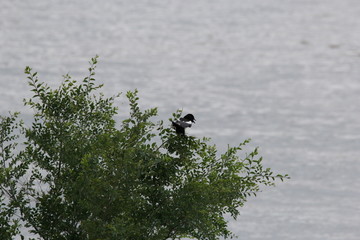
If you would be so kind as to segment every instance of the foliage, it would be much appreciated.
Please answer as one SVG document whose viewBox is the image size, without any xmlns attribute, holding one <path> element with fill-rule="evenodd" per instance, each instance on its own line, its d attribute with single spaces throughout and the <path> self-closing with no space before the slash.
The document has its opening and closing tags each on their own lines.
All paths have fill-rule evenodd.
<svg viewBox="0 0 360 240">
<path fill-rule="evenodd" d="M 229 212 L 235 220 L 239 214 L 239 209 L 250 195 L 256 195 L 261 185 L 273 185 L 276 177 L 282 180 L 288 176 L 274 175 L 269 168 L 263 169 L 262 158 L 258 156 L 258 148 L 241 158 L 239 153 L 249 140 L 234 147 L 229 147 L 225 153 L 219 154 L 215 145 L 210 145 L 208 138 L 199 139 L 191 136 L 178 135 L 163 122 L 153 123 L 150 119 L 158 114 L 156 107 L 143 111 L 139 108 L 137 91 L 126 93 L 130 107 L 130 117 L 117 124 L 115 118 L 118 111 L 113 100 L 121 95 L 108 98 L 96 92 L 102 85 L 96 85 L 94 79 L 97 57 L 90 61 L 89 76 L 80 82 L 71 79 L 69 75 L 64 76 L 64 81 L 57 89 L 53 89 L 38 80 L 37 75 L 28 66 L 25 70 L 31 89 L 34 93 L 32 98 L 25 100 L 25 104 L 34 110 L 34 121 L 29 128 L 18 121 L 18 113 L 1 118 L 0 153 L 1 160 L 0 177 L 0 234 L 5 239 L 9 239 L 20 234 L 19 228 L 22 223 L 39 239 L 126 239 L 149 240 L 172 239 L 186 237 L 198 239 L 217 239 L 221 237 L 231 237 L 224 215 Z M 18 134 L 22 134 L 25 141 L 21 146 L 16 144 Z M 172 114 L 174 119 L 179 118 L 181 111 Z"/>
</svg>

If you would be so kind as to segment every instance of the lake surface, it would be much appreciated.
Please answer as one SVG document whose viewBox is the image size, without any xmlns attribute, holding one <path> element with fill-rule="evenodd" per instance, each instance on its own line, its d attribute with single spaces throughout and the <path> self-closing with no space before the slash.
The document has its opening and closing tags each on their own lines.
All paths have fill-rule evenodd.
<svg viewBox="0 0 360 240">
<path fill-rule="evenodd" d="M 122 1 L 68 0 L 6 1 L 2 0 L 0 11 L 0 114 L 10 111 L 21 111 L 26 119 L 31 112 L 23 107 L 22 99 L 31 96 L 23 70 L 28 65 L 39 72 L 39 78 L 56 87 L 62 80 L 61 76 L 67 73 L 79 80 L 87 75 L 88 60 L 96 54 L 100 55 L 96 78 L 104 85 L 103 91 L 109 95 L 138 88 L 143 108 L 159 107 L 159 118 L 166 120 L 177 109 L 193 113 L 198 121 L 189 134 L 200 137 L 208 136 L 223 152 L 228 144 L 235 145 L 247 138 L 252 138 L 251 147 L 259 146 L 266 165 L 277 172 L 290 174 L 292 178 L 274 188 L 266 188 L 255 198 L 249 199 L 238 220 L 230 222 L 231 229 L 243 240 L 303 240 L 354 240 L 360 237 L 360 56 L 360 0 L 226 0 L 164 1 L 154 0 Z M 118 103 L 123 110 L 120 114 L 127 114 L 126 102 L 123 98 Z"/>
</svg>

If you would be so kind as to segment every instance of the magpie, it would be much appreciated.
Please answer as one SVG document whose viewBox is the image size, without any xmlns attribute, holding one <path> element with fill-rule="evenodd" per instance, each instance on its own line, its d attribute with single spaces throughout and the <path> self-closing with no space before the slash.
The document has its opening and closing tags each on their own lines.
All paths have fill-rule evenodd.
<svg viewBox="0 0 360 240">
<path fill-rule="evenodd" d="M 172 121 L 172 126 L 176 131 L 177 134 L 185 135 L 185 128 L 193 126 L 192 125 L 192 123 L 195 123 L 195 119 L 196 120 L 192 114 L 188 114 L 178 120 L 174 121 Z"/>
</svg>

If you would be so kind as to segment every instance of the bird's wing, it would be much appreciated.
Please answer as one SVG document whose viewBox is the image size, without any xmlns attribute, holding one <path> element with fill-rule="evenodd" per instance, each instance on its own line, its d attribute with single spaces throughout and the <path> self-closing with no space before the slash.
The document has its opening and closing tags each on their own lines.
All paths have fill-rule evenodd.
<svg viewBox="0 0 360 240">
<path fill-rule="evenodd" d="M 185 128 L 183 127 L 178 123 L 180 121 L 175 121 L 177 122 L 172 122 L 172 126 L 176 131 L 177 134 L 183 134 L 184 136 L 185 132 Z"/>
<path fill-rule="evenodd" d="M 183 121 L 176 121 L 176 125 L 177 124 L 182 127 L 185 128 L 190 127 L 193 125 L 191 123 Z"/>
</svg>

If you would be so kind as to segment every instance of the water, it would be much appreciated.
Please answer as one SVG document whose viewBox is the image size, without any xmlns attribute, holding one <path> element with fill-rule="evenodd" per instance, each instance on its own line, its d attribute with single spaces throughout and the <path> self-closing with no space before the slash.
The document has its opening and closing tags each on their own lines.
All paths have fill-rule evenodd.
<svg viewBox="0 0 360 240">
<path fill-rule="evenodd" d="M 252 146 L 259 146 L 266 165 L 281 173 L 289 173 L 292 179 L 273 188 L 267 188 L 255 198 L 250 199 L 243 209 L 239 219 L 230 223 L 232 229 L 241 239 L 254 240 L 296 239 L 329 240 L 343 239 L 356 240 L 360 234 L 360 208 L 358 204 L 360 196 L 359 158 L 360 154 L 360 65 L 360 22 L 358 18 L 360 2 L 356 0 L 271 0 L 267 1 L 253 0 L 199 0 L 190 2 L 177 0 L 163 1 L 112 1 L 101 2 L 92 0 L 64 1 L 47 0 L 29 1 L 1 1 L 0 12 L 0 114 L 20 109 L 27 117 L 31 112 L 22 106 L 22 98 L 31 96 L 22 70 L 29 65 L 39 72 L 39 77 L 54 87 L 62 81 L 61 75 L 68 73 L 79 80 L 86 76 L 87 61 L 96 54 L 101 55 L 97 71 L 97 80 L 105 84 L 104 91 L 110 95 L 138 87 L 143 108 L 159 106 L 159 118 L 167 119 L 173 111 L 180 108 L 195 115 L 197 123 L 192 130 L 191 135 L 211 137 L 221 150 L 225 149 L 228 143 L 234 145 L 249 137 L 253 139 Z M 118 103 L 125 108 L 124 99 Z"/>
</svg>

